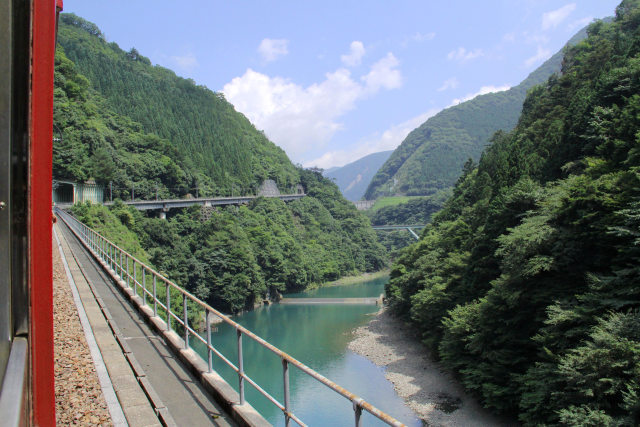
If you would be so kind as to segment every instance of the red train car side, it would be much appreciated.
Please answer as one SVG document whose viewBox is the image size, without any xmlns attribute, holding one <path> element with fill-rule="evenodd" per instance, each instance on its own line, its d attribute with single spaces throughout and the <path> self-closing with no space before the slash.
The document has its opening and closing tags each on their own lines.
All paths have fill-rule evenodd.
<svg viewBox="0 0 640 427">
<path fill-rule="evenodd" d="M 0 385 L 0 420 L 5 426 L 22 425 L 55 426 L 55 402 L 54 393 L 51 240 L 51 178 L 52 156 L 53 80 L 57 16 L 62 7 L 62 0 L 0 0 Z"/>
</svg>

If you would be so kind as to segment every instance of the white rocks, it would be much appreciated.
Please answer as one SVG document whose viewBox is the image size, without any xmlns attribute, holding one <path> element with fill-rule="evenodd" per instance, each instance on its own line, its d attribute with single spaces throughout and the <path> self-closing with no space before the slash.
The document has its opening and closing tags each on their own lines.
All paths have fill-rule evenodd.
<svg viewBox="0 0 640 427">
<path fill-rule="evenodd" d="M 518 424 L 494 416 L 484 409 L 473 399 L 465 394 L 461 386 L 435 362 L 431 360 L 428 351 L 417 339 L 407 332 L 409 329 L 383 309 L 366 325 L 355 330 L 353 339 L 349 345 L 349 349 L 367 358 L 377 365 L 385 368 L 385 376 L 394 386 L 397 393 L 414 412 L 429 426 L 493 426 Z"/>
</svg>

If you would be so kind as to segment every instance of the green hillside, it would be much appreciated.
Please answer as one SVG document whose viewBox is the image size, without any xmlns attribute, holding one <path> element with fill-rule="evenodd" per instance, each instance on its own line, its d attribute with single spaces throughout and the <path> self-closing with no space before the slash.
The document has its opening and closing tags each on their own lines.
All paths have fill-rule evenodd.
<svg viewBox="0 0 640 427">
<path fill-rule="evenodd" d="M 522 82 L 506 91 L 483 95 L 444 110 L 432 117 L 410 133 L 375 175 L 365 193 L 364 198 L 370 200 L 387 195 L 428 195 L 453 186 L 460 174 L 464 163 L 470 158 L 477 160 L 494 132 L 501 129 L 510 130 L 516 125 L 527 91 L 534 86 L 544 82 L 553 74 L 560 71 L 562 63 L 562 52 L 558 52 L 533 72 Z M 587 36 L 584 28 L 568 42 L 570 46 Z"/>
<path fill-rule="evenodd" d="M 54 85 L 54 131 L 53 178 L 82 181 L 92 178 L 102 182 L 114 181 L 114 198 L 128 198 L 132 186 L 137 197 L 181 197 L 198 187 L 200 195 L 228 194 L 233 187 L 237 191 L 255 189 L 266 177 L 276 180 L 283 191 L 295 184 L 302 184 L 308 196 L 288 204 L 276 198 L 258 198 L 249 205 L 202 209 L 175 209 L 163 220 L 118 203 L 111 207 L 81 205 L 73 208 L 77 216 L 199 297 L 225 312 L 238 312 L 280 292 L 299 290 L 350 275 L 381 270 L 388 264 L 384 248 L 379 244 L 367 218 L 342 196 L 336 185 L 318 173 L 296 168 L 281 150 L 271 142 L 218 94 L 176 76 L 169 70 L 151 65 L 143 56 L 124 53 L 114 44 L 107 44 L 96 26 L 73 15 L 63 15 L 56 58 Z M 130 100 L 126 102 L 117 96 L 128 92 Z"/>
<path fill-rule="evenodd" d="M 475 167 L 467 167 L 444 207 L 422 233 L 420 241 L 406 249 L 393 267 L 387 291 L 391 309 L 418 330 L 424 342 L 482 403 L 497 412 L 515 415 L 526 425 L 628 426 L 640 425 L 640 4 L 640 0 L 625 0 L 617 9 L 614 23 L 597 22 L 588 27 L 589 38 L 568 49 L 563 62 L 563 74 L 532 90 L 524 102 L 522 114 L 513 132 L 497 132 Z"/>
<path fill-rule="evenodd" d="M 297 183 L 297 173 L 283 150 L 272 143 L 226 100 L 223 95 L 196 84 L 193 80 L 177 77 L 173 71 L 160 66 L 152 66 L 149 60 L 134 49 L 126 53 L 115 43 L 108 43 L 97 26 L 73 14 L 61 14 L 58 41 L 69 59 L 75 63 L 80 73 L 88 79 L 91 85 L 116 112 L 140 124 L 143 131 L 157 135 L 170 141 L 183 157 L 188 167 L 198 172 L 199 186 L 202 194 L 228 194 L 232 186 L 248 189 L 268 178 L 276 180 L 283 189 Z"/>
<path fill-rule="evenodd" d="M 146 198 L 155 197 L 157 189 L 159 197 L 173 197 L 187 194 L 197 181 L 199 173 L 169 141 L 143 130 L 140 124 L 114 112 L 113 108 L 97 93 L 91 89 L 89 80 L 79 73 L 74 63 L 67 58 L 62 48 L 58 47 L 55 60 L 54 88 L 54 134 L 56 138 L 53 149 L 53 176 L 57 179 L 66 179 L 80 182 L 93 178 L 103 184 L 113 181 L 113 198 L 128 198 L 133 186 L 138 197 Z"/>
</svg>

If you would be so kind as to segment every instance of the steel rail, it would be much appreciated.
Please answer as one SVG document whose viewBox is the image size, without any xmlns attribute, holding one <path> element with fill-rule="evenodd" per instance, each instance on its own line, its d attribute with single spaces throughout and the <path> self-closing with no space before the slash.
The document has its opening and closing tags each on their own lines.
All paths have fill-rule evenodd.
<svg viewBox="0 0 640 427">
<path fill-rule="evenodd" d="M 202 301 L 109 240 L 68 213 L 56 207 L 56 212 L 59 216 L 80 239 L 86 247 L 98 257 L 103 259 L 120 279 L 127 284 L 132 279 L 135 292 L 138 296 L 137 286 L 146 289 L 137 281 L 136 273 L 139 268 L 165 283 L 166 305 L 160 302 L 157 295 L 153 296 L 154 302 L 162 307 L 167 317 L 167 329 L 172 331 L 171 318 L 175 318 L 183 328 L 185 348 L 190 348 L 188 344 L 190 335 L 196 335 L 207 348 L 210 369 L 212 369 L 211 357 L 214 353 L 238 374 L 240 404 L 244 404 L 244 384 L 245 380 L 283 412 L 286 426 L 290 425 L 291 419 L 301 426 L 306 425 L 291 411 L 289 393 L 289 363 L 309 376 L 350 401 L 352 404 L 356 426 L 361 426 L 362 409 L 389 425 L 404 426 L 404 424 L 342 387 L 286 353 Z M 281 358 L 283 366 L 283 382 L 285 402 L 283 405 L 245 374 L 243 368 L 242 339 L 243 334 Z M 209 318 L 210 314 L 218 317 L 237 331 L 238 355 L 238 367 L 218 351 L 211 343 Z M 188 299 L 205 310 L 208 335 L 206 340 L 188 325 Z M 175 314 L 171 306 L 171 288 L 178 291 L 182 297 L 183 313 Z M 131 259 L 133 273 L 133 278 L 129 267 L 125 272 L 122 257 L 126 258 L 128 267 Z M 116 253 L 121 254 L 119 264 Z M 119 268 L 121 275 L 116 274 Z M 147 295 L 143 289 L 142 294 Z"/>
</svg>

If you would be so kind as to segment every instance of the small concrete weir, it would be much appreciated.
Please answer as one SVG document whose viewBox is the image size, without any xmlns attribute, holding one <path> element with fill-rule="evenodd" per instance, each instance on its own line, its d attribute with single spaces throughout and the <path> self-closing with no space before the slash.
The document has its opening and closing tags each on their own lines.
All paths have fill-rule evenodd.
<svg viewBox="0 0 640 427">
<path fill-rule="evenodd" d="M 340 304 L 363 305 L 382 305 L 383 301 L 383 294 L 377 297 L 351 298 L 282 298 L 279 302 L 282 304 L 310 305 L 331 304 Z"/>
</svg>

